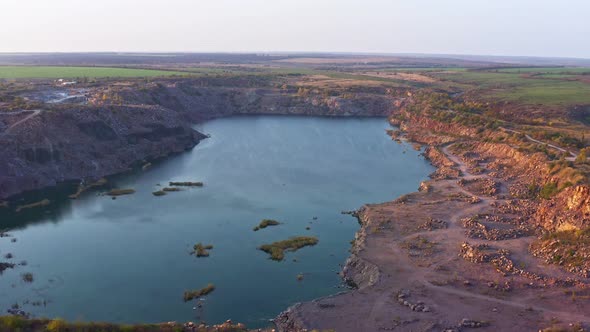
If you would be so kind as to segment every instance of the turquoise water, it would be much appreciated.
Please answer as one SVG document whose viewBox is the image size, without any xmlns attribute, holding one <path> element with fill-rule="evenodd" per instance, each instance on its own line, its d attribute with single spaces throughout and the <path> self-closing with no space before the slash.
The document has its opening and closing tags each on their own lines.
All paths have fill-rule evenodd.
<svg viewBox="0 0 590 332">
<path fill-rule="evenodd" d="M 212 135 L 191 151 L 156 164 L 147 171 L 117 177 L 113 181 L 119 188 L 134 188 L 138 193 L 113 200 L 92 191 L 73 201 L 66 200 L 46 211 L 28 212 L 20 216 L 2 217 L 0 228 L 10 227 L 16 242 L 0 237 L 0 261 L 27 261 L 27 265 L 6 271 L 0 277 L 0 311 L 5 312 L 14 302 L 37 317 L 59 317 L 71 320 L 124 322 L 201 321 L 216 323 L 229 319 L 246 323 L 250 327 L 261 327 L 291 304 L 343 291 L 338 273 L 348 254 L 350 243 L 359 226 L 355 219 L 339 212 L 358 208 L 364 204 L 387 201 L 417 189 L 419 183 L 433 168 L 409 146 L 395 143 L 384 133 L 389 124 L 383 119 L 339 119 L 292 117 L 252 116 L 220 119 L 197 125 L 196 130 Z M 267 254 L 256 249 L 259 245 L 300 235 L 317 236 L 320 244 L 287 254 L 281 263 L 270 260 Z M 157 197 L 150 194 L 170 181 L 203 181 L 205 186 Z M 184 304 L 182 297 L 185 290 L 202 288 L 209 283 L 215 284 L 216 290 L 197 305 L 195 301 Z M 197 258 L 188 254 L 196 242 L 215 245 L 208 258 Z M 252 228 L 265 218 L 280 220 L 282 224 L 253 233 Z M 30 271 L 34 277 L 33 283 L 23 282 L 20 275 Z M 9 260 L 2 258 L 9 252 L 15 256 Z M 303 281 L 296 280 L 299 273 L 304 275 Z M 46 305 L 31 305 L 38 300 Z"/>
</svg>

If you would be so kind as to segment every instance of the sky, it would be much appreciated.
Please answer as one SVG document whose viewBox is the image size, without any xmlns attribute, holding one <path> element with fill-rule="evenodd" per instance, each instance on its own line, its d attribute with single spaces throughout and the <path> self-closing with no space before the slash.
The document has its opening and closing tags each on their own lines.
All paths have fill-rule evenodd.
<svg viewBox="0 0 590 332">
<path fill-rule="evenodd" d="M 337 0 L 0 0 L 0 52 L 80 52 L 103 51 L 128 52 L 329 52 L 461 54 L 543 56 L 590 58 L 590 0 Z"/>
</svg>

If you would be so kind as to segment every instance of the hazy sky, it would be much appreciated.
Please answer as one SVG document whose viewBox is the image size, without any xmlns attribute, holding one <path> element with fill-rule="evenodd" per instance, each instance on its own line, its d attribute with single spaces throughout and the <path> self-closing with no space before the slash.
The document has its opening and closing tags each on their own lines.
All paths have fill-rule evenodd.
<svg viewBox="0 0 590 332">
<path fill-rule="evenodd" d="M 590 57 L 590 0 L 322 0 L 0 0 L 0 52 L 69 51 L 188 51 L 203 52 L 216 51 L 231 52 L 254 51 L 303 51 L 472 54 Z"/>
</svg>

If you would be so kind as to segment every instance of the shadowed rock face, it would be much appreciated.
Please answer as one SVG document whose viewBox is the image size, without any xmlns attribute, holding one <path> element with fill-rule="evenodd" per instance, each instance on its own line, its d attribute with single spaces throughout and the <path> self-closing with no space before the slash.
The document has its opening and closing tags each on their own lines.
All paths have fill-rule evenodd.
<svg viewBox="0 0 590 332">
<path fill-rule="evenodd" d="M 128 170 L 139 161 L 159 158 L 191 148 L 206 136 L 193 130 L 180 114 L 165 108 L 153 106 L 131 107 L 110 107 L 83 108 L 64 111 L 45 111 L 12 129 L 9 133 L 0 133 L 0 197 L 6 197 L 26 191 L 55 185 L 60 182 L 71 180 L 94 179 Z"/>
<path fill-rule="evenodd" d="M 87 135 L 95 138 L 100 141 L 105 141 L 114 140 L 118 137 L 115 131 L 105 123 L 101 121 L 92 121 L 90 122 L 85 122 L 77 124 L 80 131 Z"/>
<path fill-rule="evenodd" d="M 207 83 L 211 86 L 200 87 L 201 82 L 186 81 L 159 83 L 140 87 L 123 87 L 113 91 L 128 103 L 137 104 L 151 104 L 175 110 L 184 114 L 192 121 L 200 121 L 214 117 L 241 114 L 278 114 L 332 116 L 386 116 L 396 107 L 394 98 L 388 95 L 385 90 L 355 92 L 354 98 L 344 98 L 345 91 L 332 91 L 331 95 L 320 94 L 316 93 L 303 96 L 298 95 L 296 91 L 285 91 L 259 82 L 260 87 L 251 87 L 247 84 L 239 81 L 222 82 L 220 86 L 215 86 L 213 81 Z M 94 101 L 99 104 L 103 101 L 97 97 Z"/>
</svg>

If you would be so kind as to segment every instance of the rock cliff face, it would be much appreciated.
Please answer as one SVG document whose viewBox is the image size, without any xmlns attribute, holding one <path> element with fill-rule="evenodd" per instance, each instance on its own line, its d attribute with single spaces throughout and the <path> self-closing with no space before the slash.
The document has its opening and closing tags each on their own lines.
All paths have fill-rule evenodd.
<svg viewBox="0 0 590 332">
<path fill-rule="evenodd" d="M 7 131 L 0 132 L 0 199 L 26 191 L 52 186 L 65 181 L 86 179 L 90 180 L 125 171 L 140 161 L 159 158 L 191 148 L 205 137 L 191 128 L 178 113 L 165 108 L 152 106 L 132 107 L 111 106 L 98 108 L 92 107 L 58 111 L 44 111 Z"/>
<path fill-rule="evenodd" d="M 491 170 L 502 173 L 506 177 L 525 177 L 531 180 L 535 179 L 539 182 L 543 182 L 543 180 L 548 174 L 547 164 L 549 159 L 540 153 L 529 154 L 521 152 L 516 148 L 504 143 L 478 143 L 473 145 L 473 151 L 477 152 L 483 157 L 488 157 L 496 160 L 489 165 Z"/>
<path fill-rule="evenodd" d="M 550 200 L 541 202 L 534 217 L 537 223 L 546 229 L 554 231 L 590 228 L 590 186 L 581 185 L 579 186 L 571 187 L 564 190 Z"/>
<path fill-rule="evenodd" d="M 175 110 L 183 113 L 193 121 L 200 121 L 207 118 L 239 114 L 266 114 L 336 116 L 387 116 L 395 107 L 395 98 L 391 97 L 380 91 L 372 92 L 359 92 L 350 97 L 345 98 L 343 91 L 330 91 L 330 94 L 314 93 L 299 94 L 295 91 L 285 90 L 260 83 L 261 87 L 253 87 L 239 81 L 226 82 L 233 84 L 218 86 L 200 86 L 204 82 L 188 80 L 187 81 L 167 82 L 152 84 L 140 88 L 132 87 L 113 89 L 109 92 L 116 95 L 127 103 L 138 104 L 152 104 Z M 101 99 L 96 97 L 97 102 L 101 104 Z"/>
<path fill-rule="evenodd" d="M 475 136 L 478 128 L 465 126 L 460 124 L 443 122 L 435 119 L 431 114 L 424 112 L 418 114 L 412 110 L 415 105 L 413 100 L 409 99 L 402 103 L 399 108 L 392 113 L 389 119 L 391 124 L 399 127 L 406 135 L 409 140 L 429 145 L 438 145 L 454 141 L 461 137 L 467 138 Z"/>
<path fill-rule="evenodd" d="M 89 106 L 75 105 L 64 106 L 57 110 L 44 110 L 12 115 L 0 115 L 0 199 L 31 190 L 41 189 L 69 180 L 91 180 L 125 171 L 139 162 L 162 157 L 189 149 L 205 137 L 191 128 L 191 124 L 213 118 L 239 114 L 281 114 L 331 116 L 386 116 L 395 107 L 394 98 L 382 93 L 359 92 L 352 98 L 341 97 L 338 90 L 330 94 L 310 93 L 303 95 L 275 87 L 263 82 L 252 82 L 230 81 L 230 86 L 202 80 L 180 80 L 136 84 L 131 86 L 121 85 L 106 86 L 95 90 Z M 262 86 L 255 89 L 251 85 Z"/>
<path fill-rule="evenodd" d="M 364 207 L 358 211 L 356 215 L 361 226 L 361 229 L 355 234 L 355 238 L 353 246 L 351 250 L 351 254 L 347 260 L 342 271 L 342 276 L 346 283 L 355 288 L 359 288 L 360 289 L 371 286 L 377 282 L 380 276 L 379 270 L 377 266 L 366 260 L 361 257 L 360 254 L 366 242 L 367 232 L 367 228 L 371 222 L 370 218 L 365 214 L 366 208 Z"/>
</svg>

